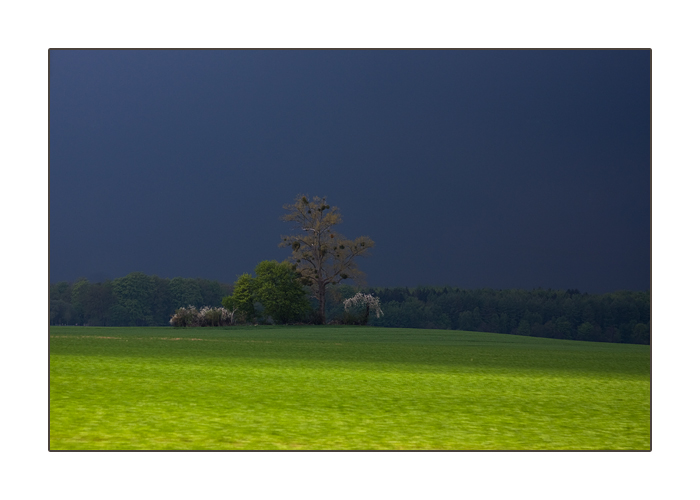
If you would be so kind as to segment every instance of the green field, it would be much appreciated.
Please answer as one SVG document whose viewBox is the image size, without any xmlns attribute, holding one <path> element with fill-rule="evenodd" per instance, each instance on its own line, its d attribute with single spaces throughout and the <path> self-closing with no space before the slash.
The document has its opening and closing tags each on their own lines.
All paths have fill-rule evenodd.
<svg viewBox="0 0 700 500">
<path fill-rule="evenodd" d="M 177 329 L 165 327 L 142 328 L 54 327 L 50 329 L 50 450 L 165 450 L 259 449 L 264 450 L 650 450 L 650 346 L 580 342 L 462 331 L 316 326 L 298 326 Z"/>
</svg>

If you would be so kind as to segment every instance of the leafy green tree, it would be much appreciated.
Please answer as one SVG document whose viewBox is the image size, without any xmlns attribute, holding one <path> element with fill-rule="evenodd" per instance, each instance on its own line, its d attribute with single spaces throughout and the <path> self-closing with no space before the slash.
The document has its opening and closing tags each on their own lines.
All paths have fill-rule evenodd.
<svg viewBox="0 0 700 500">
<path fill-rule="evenodd" d="M 255 279 L 249 274 L 246 273 L 239 276 L 234 286 L 232 295 L 223 299 L 222 304 L 225 308 L 232 312 L 235 310 L 236 315 L 244 322 L 253 322 L 255 319 Z"/>
<path fill-rule="evenodd" d="M 172 303 L 172 299 L 170 295 L 170 280 L 165 278 L 160 278 L 156 276 L 152 276 L 153 287 L 151 311 L 155 325 L 167 325 L 173 312 L 174 307 Z"/>
<path fill-rule="evenodd" d="M 577 331 L 577 335 L 576 340 L 584 340 L 589 341 L 594 340 L 594 332 L 595 330 L 593 324 L 589 322 L 585 322 L 578 326 Z"/>
<path fill-rule="evenodd" d="M 155 286 L 151 277 L 139 272 L 134 272 L 122 278 L 115 279 L 112 283 L 112 287 L 118 308 L 111 309 L 110 314 L 114 313 L 117 316 L 128 326 L 149 326 L 154 324 L 154 320 L 152 314 L 153 295 Z"/>
<path fill-rule="evenodd" d="M 473 326 L 473 315 L 471 311 L 464 311 L 459 314 L 458 328 L 461 330 L 472 330 Z"/>
<path fill-rule="evenodd" d="M 378 326 L 400 328 L 420 328 L 425 322 L 426 317 L 424 304 L 416 298 L 411 296 L 402 302 L 392 301 L 382 306 L 384 314 L 381 318 L 376 319 L 372 318 L 372 324 Z"/>
<path fill-rule="evenodd" d="M 525 319 L 521 319 L 519 323 L 517 331 L 518 335 L 529 336 L 531 333 L 531 329 L 529 321 Z"/>
<path fill-rule="evenodd" d="M 203 304 L 201 289 L 197 280 L 178 277 L 174 277 L 169 284 L 169 292 L 171 299 L 172 309 L 177 309 L 183 307 L 187 307 L 190 305 L 197 307 L 201 307 Z"/>
<path fill-rule="evenodd" d="M 108 326 L 109 309 L 113 305 L 114 301 L 111 282 L 107 280 L 101 283 L 97 283 L 89 284 L 87 291 L 87 296 L 84 302 L 84 320 L 88 325 L 95 326 Z"/>
<path fill-rule="evenodd" d="M 493 313 L 488 324 L 488 331 L 496 333 L 499 331 L 500 323 L 500 317 L 497 313 Z"/>
<path fill-rule="evenodd" d="M 649 324 L 637 323 L 633 330 L 632 341 L 635 343 L 646 344 L 650 344 L 650 329 Z"/>
<path fill-rule="evenodd" d="M 265 316 L 270 316 L 277 323 L 288 323 L 301 318 L 307 313 L 310 307 L 306 294 L 298 276 L 291 264 L 287 262 L 279 263 L 273 260 L 260 262 L 255 269 L 256 276 L 255 281 L 255 296 L 263 307 Z"/>
<path fill-rule="evenodd" d="M 541 323 L 536 323 L 531 325 L 531 336 L 539 337 L 543 337 L 545 336 L 544 327 Z"/>
<path fill-rule="evenodd" d="M 472 330 L 477 330 L 481 327 L 482 321 L 482 317 L 480 312 L 479 307 L 475 307 L 473 311 L 472 312 Z"/>
<path fill-rule="evenodd" d="M 50 325 L 58 325 L 73 324 L 73 315 L 71 303 L 63 300 L 50 300 Z"/>
<path fill-rule="evenodd" d="M 610 326 L 605 329 L 602 335 L 602 339 L 601 340 L 609 342 L 626 342 L 628 343 L 632 341 L 629 339 L 626 340 L 622 338 L 622 334 L 621 330 L 615 327 Z M 647 344 L 650 342 L 646 342 Z"/>
<path fill-rule="evenodd" d="M 85 312 L 88 295 L 89 284 L 88 280 L 84 278 L 80 278 L 72 285 L 71 302 L 73 314 L 73 318 L 76 324 L 82 325 L 86 323 Z"/>
<path fill-rule="evenodd" d="M 326 316 L 331 322 L 334 320 L 339 321 L 343 321 L 346 315 L 344 304 L 345 299 L 347 299 L 353 296 L 359 291 L 358 287 L 347 284 L 341 284 L 329 288 L 326 297 Z"/>
<path fill-rule="evenodd" d="M 109 311 L 109 315 L 108 326 L 129 326 L 131 323 L 131 318 L 130 313 L 122 304 L 116 303 L 110 307 Z"/>
<path fill-rule="evenodd" d="M 215 280 L 210 280 L 201 278 L 197 278 L 195 281 L 200 291 L 202 303 L 203 305 L 213 307 L 219 305 L 224 297 L 232 293 L 231 286 L 228 287 Z"/>
<path fill-rule="evenodd" d="M 222 306 L 227 310 L 232 313 L 235 313 L 236 309 L 232 296 L 227 296 L 222 299 Z"/>
<path fill-rule="evenodd" d="M 542 332 L 544 337 L 549 338 L 554 338 L 556 335 L 556 330 L 554 322 L 551 320 L 546 322 L 543 326 L 543 328 Z"/>
<path fill-rule="evenodd" d="M 556 319 L 555 324 L 555 330 L 558 338 L 563 339 L 571 339 L 571 324 L 567 319 L 563 316 Z"/>
<path fill-rule="evenodd" d="M 504 312 L 504 313 L 500 314 L 499 317 L 499 330 L 497 330 L 501 333 L 511 333 L 512 327 L 511 328 L 511 323 L 509 319 L 508 314 Z"/>
<path fill-rule="evenodd" d="M 326 323 L 326 290 L 329 285 L 335 285 L 346 279 L 352 279 L 357 283 L 361 281 L 364 275 L 357 267 L 356 257 L 367 255 L 375 243 L 368 237 L 362 236 L 354 240 L 347 239 L 335 230 L 335 226 L 341 223 L 342 219 L 337 207 L 332 207 L 326 203 L 326 198 L 314 197 L 311 201 L 307 196 L 299 195 L 293 204 L 285 205 L 284 209 L 288 212 L 281 219 L 292 223 L 295 229 L 302 231 L 298 234 L 283 236 L 279 247 L 291 247 L 292 255 L 289 259 L 301 277 L 302 284 L 310 286 L 318 303 L 318 320 L 322 323 Z"/>
<path fill-rule="evenodd" d="M 67 282 L 63 281 L 50 285 L 50 300 L 54 301 L 62 301 L 66 303 L 70 303 L 72 296 L 72 289 L 71 285 Z"/>
</svg>

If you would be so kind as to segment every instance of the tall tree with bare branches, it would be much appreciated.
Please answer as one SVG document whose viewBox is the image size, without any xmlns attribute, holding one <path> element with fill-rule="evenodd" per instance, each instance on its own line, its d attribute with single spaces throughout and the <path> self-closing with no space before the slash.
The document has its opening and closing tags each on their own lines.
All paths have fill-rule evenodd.
<svg viewBox="0 0 700 500">
<path fill-rule="evenodd" d="M 283 207 L 288 213 L 282 216 L 282 220 L 292 223 L 295 229 L 302 231 L 298 234 L 282 236 L 280 247 L 291 247 L 292 255 L 289 260 L 295 268 L 303 284 L 310 286 L 319 304 L 319 320 L 325 324 L 326 290 L 328 286 L 338 284 L 341 280 L 351 279 L 356 283 L 363 283 L 364 274 L 357 268 L 356 257 L 367 256 L 374 243 L 368 236 L 362 236 L 352 240 L 346 238 L 333 228 L 343 221 L 338 207 L 332 207 L 326 203 L 326 198 L 315 197 L 311 199 L 305 195 L 298 195 L 294 203 Z"/>
</svg>

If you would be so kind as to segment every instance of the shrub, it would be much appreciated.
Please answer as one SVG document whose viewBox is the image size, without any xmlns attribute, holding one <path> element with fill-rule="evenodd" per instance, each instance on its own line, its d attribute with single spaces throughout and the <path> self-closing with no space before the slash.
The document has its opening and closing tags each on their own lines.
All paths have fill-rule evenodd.
<svg viewBox="0 0 700 500">
<path fill-rule="evenodd" d="M 171 318 L 170 323 L 172 326 L 179 327 L 216 326 L 228 326 L 234 324 L 235 311 L 230 311 L 222 307 L 214 308 L 206 306 L 199 310 L 191 305 L 186 308 L 179 308 Z"/>
<path fill-rule="evenodd" d="M 343 319 L 346 324 L 355 324 L 366 325 L 368 321 L 370 310 L 373 310 L 378 318 L 384 314 L 380 306 L 380 302 L 379 298 L 372 295 L 359 292 L 354 296 L 344 301 L 345 314 Z M 355 312 L 353 314 L 353 308 Z"/>
<path fill-rule="evenodd" d="M 198 315 L 198 311 L 195 307 L 190 305 L 186 308 L 182 307 L 178 309 L 169 321 L 172 326 L 179 327 L 195 326 L 194 324 Z"/>
</svg>

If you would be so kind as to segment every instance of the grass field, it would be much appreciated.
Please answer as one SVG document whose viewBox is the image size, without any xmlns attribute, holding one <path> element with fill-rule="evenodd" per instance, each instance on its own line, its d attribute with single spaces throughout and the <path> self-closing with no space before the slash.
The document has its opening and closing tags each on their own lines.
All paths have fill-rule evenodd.
<svg viewBox="0 0 700 500">
<path fill-rule="evenodd" d="M 650 346 L 579 342 L 459 331 L 318 326 L 312 327 L 252 327 L 177 329 L 164 327 L 144 328 L 50 327 L 50 450 L 167 450 L 257 449 L 262 450 L 650 450 Z"/>
</svg>

